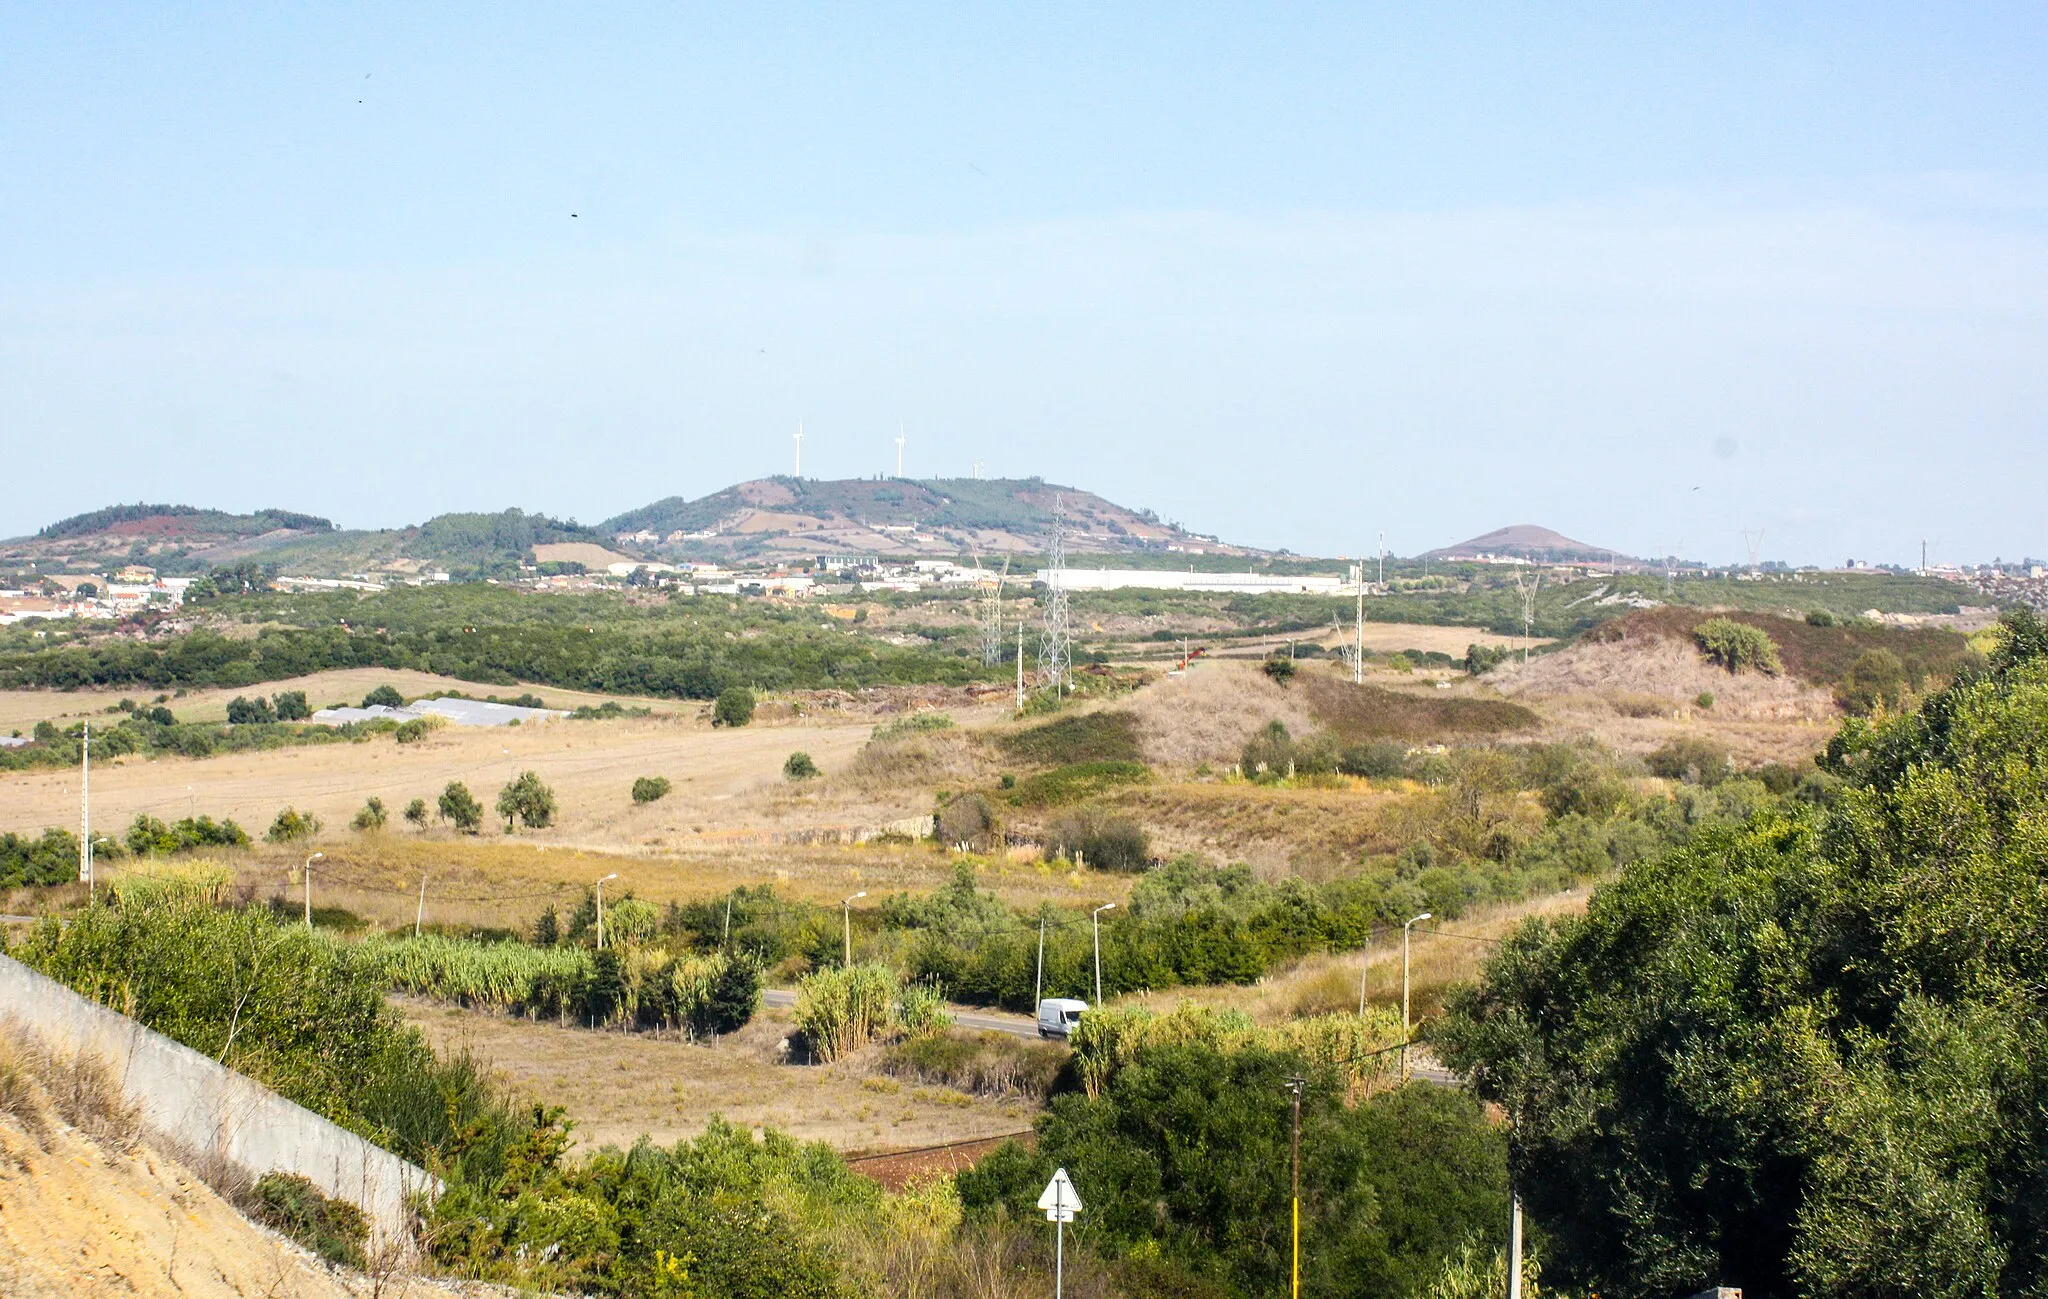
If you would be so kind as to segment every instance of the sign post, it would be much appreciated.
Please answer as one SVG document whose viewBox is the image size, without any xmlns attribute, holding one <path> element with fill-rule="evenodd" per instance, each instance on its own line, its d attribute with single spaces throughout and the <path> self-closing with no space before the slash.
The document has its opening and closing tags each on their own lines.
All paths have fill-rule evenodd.
<svg viewBox="0 0 2048 1299">
<path fill-rule="evenodd" d="M 1063 1228 L 1084 1207 L 1065 1169 L 1058 1168 L 1036 1204 L 1045 1213 L 1047 1220 L 1056 1223 L 1056 1280 L 1055 1299 L 1063 1299 Z"/>
</svg>

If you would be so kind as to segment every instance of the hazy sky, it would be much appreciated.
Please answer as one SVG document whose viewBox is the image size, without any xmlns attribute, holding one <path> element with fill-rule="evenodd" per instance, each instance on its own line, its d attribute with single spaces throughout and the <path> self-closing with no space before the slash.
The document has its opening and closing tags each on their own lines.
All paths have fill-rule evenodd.
<svg viewBox="0 0 2048 1299">
<path fill-rule="evenodd" d="M 0 535 L 120 499 L 307 510 L 363 527 L 511 505 L 594 521 L 653 499 L 788 470 L 798 420 L 811 476 L 887 471 L 901 420 L 910 475 L 1043 475 L 1246 542 L 1325 554 L 1423 550 L 1512 522 L 1539 522 L 1598 546 L 1729 560 L 1761 526 L 1765 559 L 1898 561 L 2048 554 L 2048 75 L 2048 6 L 1367 6 L 343 6 L 3 4 L 0 32 Z"/>
</svg>

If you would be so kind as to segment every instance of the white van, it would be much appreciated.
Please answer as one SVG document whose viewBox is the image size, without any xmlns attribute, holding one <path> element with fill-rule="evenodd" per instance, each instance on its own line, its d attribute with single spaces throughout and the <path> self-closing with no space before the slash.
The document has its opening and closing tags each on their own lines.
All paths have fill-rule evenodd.
<svg viewBox="0 0 2048 1299">
<path fill-rule="evenodd" d="M 1041 1001 L 1038 1006 L 1038 1032 L 1041 1038 L 1068 1038 L 1089 1005 L 1083 1000 L 1065 998 L 1049 998 Z"/>
</svg>

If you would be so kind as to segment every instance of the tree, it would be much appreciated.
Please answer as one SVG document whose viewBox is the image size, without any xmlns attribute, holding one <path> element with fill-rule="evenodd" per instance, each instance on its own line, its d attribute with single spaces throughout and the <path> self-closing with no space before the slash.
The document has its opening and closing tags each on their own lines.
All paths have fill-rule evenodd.
<svg viewBox="0 0 2048 1299">
<path fill-rule="evenodd" d="M 783 773 L 790 781 L 800 781 L 816 777 L 822 774 L 808 753 L 803 751 L 797 751 L 790 754 L 783 765 Z"/>
<path fill-rule="evenodd" d="M 557 811 L 556 797 L 532 770 L 522 773 L 502 788 L 495 803 L 498 813 L 505 818 L 507 832 L 512 831 L 515 819 L 530 829 L 544 828 L 551 824 Z"/>
<path fill-rule="evenodd" d="M 305 691 L 284 691 L 272 696 L 277 720 L 282 721 L 303 721 L 311 719 L 311 712 Z"/>
<path fill-rule="evenodd" d="M 484 809 L 462 782 L 450 782 L 439 797 L 438 808 L 440 818 L 453 824 L 458 831 L 471 834 L 477 833 L 481 826 Z"/>
<path fill-rule="evenodd" d="M 1866 714 L 1881 708 L 1895 711 L 1905 700 L 1908 682 L 1906 668 L 1901 659 L 1889 649 L 1879 647 L 1863 652 L 1852 664 L 1839 694 L 1839 702 L 1852 713 Z"/>
<path fill-rule="evenodd" d="M 983 849 L 993 843 L 1000 830 L 1000 824 L 993 807 L 983 795 L 976 793 L 965 793 L 946 799 L 938 809 L 934 819 L 934 833 L 940 844 L 963 844 Z"/>
<path fill-rule="evenodd" d="M 631 789 L 631 798 L 637 804 L 647 804 L 661 799 L 671 792 L 672 786 L 668 778 L 660 776 L 645 776 L 636 778 Z"/>
<path fill-rule="evenodd" d="M 1632 869 L 1595 892 L 1584 918 L 1528 922 L 1486 966 L 1484 984 L 1459 995 L 1437 1035 L 1444 1058 L 1514 1119 L 1518 1183 L 1551 1244 L 1546 1266 L 1564 1286 L 1622 1293 L 1687 1293 L 1717 1282 L 1772 1295 L 2023 1295 L 2048 1287 L 2048 1130 L 2036 1118 L 2048 1084 L 2048 1011 L 2037 991 L 2048 979 L 2048 845 L 2048 646 L 2030 648 L 2025 620 L 2009 616 L 1987 673 L 1955 681 L 1912 713 L 1844 724 L 1822 762 L 1843 784 L 1827 806 L 1774 809 Z"/>
<path fill-rule="evenodd" d="M 1708 660 L 1734 673 L 1750 668 L 1771 675 L 1779 675 L 1783 670 L 1776 643 L 1761 628 L 1725 617 L 1715 617 L 1701 623 L 1694 629 L 1694 640 Z"/>
<path fill-rule="evenodd" d="M 420 829 L 424 829 L 428 819 L 428 806 L 423 798 L 414 798 L 408 802 L 404 810 L 404 818 L 409 823 Z"/>
<path fill-rule="evenodd" d="M 299 842 L 310 839 L 321 830 L 321 822 L 312 814 L 287 807 L 280 810 L 266 834 L 267 841 L 278 844 Z"/>
<path fill-rule="evenodd" d="M 361 706 L 366 709 L 377 706 L 396 708 L 402 707 L 406 701 L 395 687 L 385 684 L 374 688 L 363 698 Z"/>
<path fill-rule="evenodd" d="M 241 696 L 235 696 L 227 706 L 227 720 L 231 725 L 265 723 L 273 722 L 277 719 L 269 700 L 260 696 L 252 700 Z"/>
<path fill-rule="evenodd" d="M 1273 719 L 1244 745 L 1241 756 L 1242 773 L 1248 778 L 1280 779 L 1293 775 L 1297 746 L 1283 721 Z"/>
<path fill-rule="evenodd" d="M 719 692 L 714 703 L 713 720 L 715 726 L 744 727 L 752 721 L 756 707 L 756 698 L 752 690 L 743 686 L 729 686 Z"/>
<path fill-rule="evenodd" d="M 381 798 L 372 795 L 351 821 L 351 828 L 358 831 L 376 831 L 384 829 L 388 821 L 387 811 Z M 425 808 L 422 803 L 422 816 Z"/>
</svg>

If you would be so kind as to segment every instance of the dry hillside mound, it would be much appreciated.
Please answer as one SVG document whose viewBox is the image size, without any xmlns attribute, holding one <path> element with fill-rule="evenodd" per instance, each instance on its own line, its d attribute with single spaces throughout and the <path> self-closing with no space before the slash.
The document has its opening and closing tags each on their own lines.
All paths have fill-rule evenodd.
<svg viewBox="0 0 2048 1299">
<path fill-rule="evenodd" d="M 136 1117 L 121 1106 L 116 1088 L 92 1068 L 51 1058 L 12 1032 L 0 1031 L 0 1294 L 13 1299 L 70 1299 L 106 1295 L 201 1299 L 362 1299 L 373 1294 L 447 1298 L 484 1293 L 481 1287 L 454 1288 L 409 1277 L 373 1278 L 334 1271 L 294 1245 L 253 1224 L 191 1171 L 139 1141 Z"/>
<path fill-rule="evenodd" d="M 1160 766 L 1190 768 L 1202 763 L 1227 764 L 1236 762 L 1249 735 L 1273 719 L 1282 720 L 1293 734 L 1305 735 L 1317 728 L 1305 691 L 1280 687 L 1252 663 L 1214 660 L 1197 663 L 1181 675 L 1167 677 L 1141 691 L 1121 708 L 1138 715 L 1138 741 L 1146 762 Z"/>
<path fill-rule="evenodd" d="M 1614 640 L 1587 640 L 1527 662 L 1511 661 L 1493 669 L 1482 679 L 1502 694 L 1514 698 L 1553 700 L 1576 697 L 1599 701 L 1629 716 L 1658 711 L 1671 714 L 1691 707 L 1699 695 L 1712 693 L 1714 716 L 1729 719 L 1830 722 L 1840 718 L 1832 692 L 1786 675 L 1770 676 L 1753 670 L 1735 674 L 1707 662 L 1689 640 L 1643 636 Z"/>
<path fill-rule="evenodd" d="M 1965 636 L 1944 628 L 1910 628 L 1861 623 L 1825 626 L 1768 614 L 1669 607 L 1638 611 L 1588 630 L 1583 640 L 1588 643 L 1632 645 L 1663 640 L 1690 645 L 1697 625 L 1712 618 L 1724 618 L 1760 628 L 1776 643 L 1786 674 L 1808 684 L 1832 688 L 1845 683 L 1856 660 L 1869 651 L 1886 650 L 1898 657 L 1910 679 L 1951 676 L 1967 661 L 1971 653 Z"/>
</svg>

